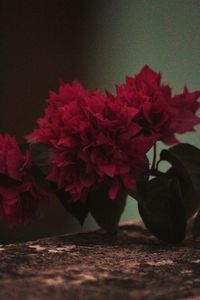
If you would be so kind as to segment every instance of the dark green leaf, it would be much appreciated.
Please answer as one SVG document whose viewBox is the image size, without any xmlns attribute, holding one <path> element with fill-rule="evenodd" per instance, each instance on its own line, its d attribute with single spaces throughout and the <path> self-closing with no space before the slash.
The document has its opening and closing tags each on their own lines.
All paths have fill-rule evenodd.
<svg viewBox="0 0 200 300">
<path fill-rule="evenodd" d="M 172 168 L 168 172 L 169 175 L 178 178 L 182 190 L 183 198 L 183 204 L 185 208 L 187 218 L 190 218 L 200 207 L 200 150 L 194 146 L 187 144 L 178 144 L 167 150 L 163 150 L 160 156 L 162 160 L 165 160 L 172 164 Z"/>
<path fill-rule="evenodd" d="M 28 143 L 23 143 L 19 144 L 19 146 L 20 150 L 24 153 L 28 150 L 30 149 L 30 144 Z"/>
<path fill-rule="evenodd" d="M 35 165 L 41 169 L 44 173 L 45 174 L 48 172 L 49 164 L 52 158 L 52 153 L 49 151 L 47 146 L 43 144 L 35 143 L 31 144 L 30 145 L 30 149 L 33 161 Z"/>
<path fill-rule="evenodd" d="M 155 178 L 148 182 L 148 183 L 142 193 L 143 197 L 143 204 L 138 204 L 139 211 L 142 218 L 147 228 L 158 238 L 164 241 L 171 243 L 177 243 L 183 240 L 185 236 L 186 228 L 186 220 L 185 211 L 182 204 L 181 193 L 179 184 L 176 179 L 170 179 L 163 176 Z"/>
<path fill-rule="evenodd" d="M 88 204 L 89 210 L 91 214 L 94 218 L 98 225 L 107 232 L 112 234 L 113 233 L 117 232 L 118 222 L 119 224 L 120 217 L 124 209 L 126 202 L 126 195 L 125 193 L 119 196 L 114 200 L 111 200 L 108 196 L 108 190 L 106 189 L 99 189 L 101 190 L 92 191 L 89 196 L 88 200 Z"/>
<path fill-rule="evenodd" d="M 148 182 L 150 173 L 149 169 L 149 165 L 148 164 L 144 170 L 144 172 L 137 176 L 136 180 L 137 184 L 137 190 L 135 191 L 128 191 L 128 193 L 129 195 L 140 203 L 142 203 L 143 199 L 143 197 L 141 193 L 141 191 L 143 191 L 145 187 Z"/>
<path fill-rule="evenodd" d="M 46 185 L 47 183 L 46 178 L 44 177 L 46 177 L 39 167 L 38 167 L 35 165 L 31 167 L 29 171 L 32 176 L 33 176 L 36 181 L 36 182 L 40 183 L 38 182 L 46 181 Z"/>
<path fill-rule="evenodd" d="M 88 214 L 88 208 L 86 203 L 78 202 L 74 202 L 70 200 L 69 193 L 68 193 L 61 189 L 57 189 L 55 185 L 55 184 L 50 185 L 52 186 L 54 192 L 66 210 L 68 212 L 77 219 L 78 219 L 82 226 Z"/>
</svg>

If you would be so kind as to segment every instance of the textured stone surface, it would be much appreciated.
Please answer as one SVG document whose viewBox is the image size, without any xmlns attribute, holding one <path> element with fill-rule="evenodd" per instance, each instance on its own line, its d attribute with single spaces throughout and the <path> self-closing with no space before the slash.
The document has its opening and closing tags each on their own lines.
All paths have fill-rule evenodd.
<svg viewBox="0 0 200 300">
<path fill-rule="evenodd" d="M 200 243 L 188 240 L 179 246 L 167 245 L 155 239 L 138 223 L 134 222 L 121 226 L 117 236 L 109 236 L 99 231 L 54 237 L 26 243 L 6 245 L 0 246 L 0 299 L 24 299 L 28 300 L 43 299 L 54 299 L 85 300 L 104 299 L 108 300 L 151 299 L 200 299 Z"/>
</svg>

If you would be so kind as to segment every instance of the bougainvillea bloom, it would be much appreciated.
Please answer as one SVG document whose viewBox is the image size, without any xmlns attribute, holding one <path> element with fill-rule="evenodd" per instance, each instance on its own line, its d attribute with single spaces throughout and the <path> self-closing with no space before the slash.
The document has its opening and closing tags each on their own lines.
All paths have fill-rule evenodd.
<svg viewBox="0 0 200 300">
<path fill-rule="evenodd" d="M 146 163 L 147 165 L 146 153 L 152 146 L 155 142 L 156 136 L 146 136 L 141 133 L 142 127 L 135 122 L 138 115 L 138 109 L 127 105 L 123 103 L 117 98 L 112 100 L 101 94 L 98 90 L 90 92 L 85 90 L 78 81 L 74 81 L 71 85 L 62 83 L 60 86 L 58 94 L 51 92 L 48 100 L 48 106 L 45 111 L 45 115 L 37 121 L 39 126 L 28 138 L 30 141 L 47 144 L 50 150 L 53 154 L 50 170 L 48 175 L 48 179 L 56 183 L 60 189 L 62 188 L 69 193 L 74 201 L 84 201 L 87 197 L 89 190 L 101 187 L 108 186 L 108 191 L 110 199 L 115 199 L 123 189 L 129 189 L 134 190 L 136 187 L 135 177 L 142 172 Z"/>
<path fill-rule="evenodd" d="M 126 77 L 126 84 L 116 85 L 117 97 L 122 103 L 126 103 L 128 106 L 139 109 L 138 120 L 139 124 L 143 127 L 144 134 L 150 135 L 154 133 L 158 134 L 160 140 L 167 144 L 172 144 L 178 142 L 174 134 L 186 133 L 185 132 L 194 130 L 194 126 L 200 123 L 200 118 L 195 115 L 200 105 L 197 100 L 200 95 L 200 91 L 190 93 L 186 87 L 183 93 L 173 96 L 172 95 L 170 86 L 161 84 L 161 74 L 154 71 L 147 66 L 144 66 L 142 70 L 134 77 Z M 116 98 L 112 94 L 108 92 L 108 97 L 112 99 Z"/>
<path fill-rule="evenodd" d="M 32 164 L 31 156 L 28 150 L 24 155 L 21 151 L 14 137 L 10 137 L 9 135 L 4 136 L 0 135 L 0 218 L 5 220 L 12 226 L 20 223 L 24 223 L 28 221 L 35 213 L 38 208 L 46 203 L 48 196 L 46 189 L 36 182 L 34 178 L 29 174 Z"/>
</svg>

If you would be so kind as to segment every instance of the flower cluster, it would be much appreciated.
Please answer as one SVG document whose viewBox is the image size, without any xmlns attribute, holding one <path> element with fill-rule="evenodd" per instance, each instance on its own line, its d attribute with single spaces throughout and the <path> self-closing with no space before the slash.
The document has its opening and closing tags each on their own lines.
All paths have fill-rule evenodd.
<svg viewBox="0 0 200 300">
<path fill-rule="evenodd" d="M 126 105 L 116 98 L 111 100 L 107 97 L 101 94 L 98 90 L 90 92 L 85 90 L 79 82 L 75 81 L 71 84 L 61 84 L 58 94 L 52 92 L 48 101 L 48 107 L 46 108 L 44 117 L 38 120 L 39 127 L 29 136 L 29 140 L 35 140 L 35 142 L 47 144 L 50 150 L 53 154 L 53 158 L 48 176 L 48 179 L 57 183 L 58 187 L 70 193 L 72 199 L 76 201 L 84 201 L 87 197 L 89 190 L 107 186 L 110 199 L 114 199 L 119 195 L 121 191 L 129 189 L 134 190 L 136 187 L 136 176 L 143 171 L 145 164 L 147 164 L 146 153 L 156 141 L 156 135 L 146 136 L 141 133 L 142 128 L 136 121 L 139 109 Z"/>
<path fill-rule="evenodd" d="M 41 185 L 37 183 L 33 176 L 31 176 L 30 172 L 32 165 L 32 161 L 29 150 L 24 155 L 21 151 L 14 137 L 0 135 L 0 218 L 5 220 L 12 226 L 16 225 L 20 223 L 24 223 L 28 221 L 30 217 L 34 215 L 39 206 L 43 206 L 46 202 L 48 198 L 48 192 Z"/>
<path fill-rule="evenodd" d="M 37 143 L 47 144 L 53 154 L 53 158 L 47 179 L 57 183 L 58 188 L 69 192 L 73 200 L 84 201 L 87 197 L 89 190 L 104 186 L 108 187 L 109 198 L 115 199 L 122 190 L 134 190 L 136 186 L 136 176 L 142 172 L 147 161 L 146 154 L 156 141 L 160 140 L 168 144 L 176 143 L 175 134 L 193 130 L 194 125 L 198 124 L 200 120 L 195 114 L 200 105 L 197 101 L 200 92 L 191 93 L 185 88 L 182 94 L 172 96 L 171 89 L 168 85 L 161 84 L 161 75 L 145 66 L 138 75 L 132 78 L 128 76 L 124 85 L 117 85 L 117 95 L 112 95 L 108 90 L 106 96 L 101 94 L 98 90 L 92 91 L 86 91 L 79 82 L 75 81 L 70 84 L 61 83 L 58 93 L 51 92 L 44 117 L 38 119 L 38 128 L 27 138 Z"/>
<path fill-rule="evenodd" d="M 169 201 L 167 197 L 160 201 L 160 191 L 164 191 L 171 186 L 173 178 L 169 178 L 170 174 L 180 175 L 186 166 L 182 166 L 177 172 L 176 168 L 181 165 L 180 161 L 172 166 L 173 170 L 166 175 L 158 171 L 155 154 L 151 170 L 148 165 L 147 153 L 158 140 L 170 145 L 178 143 L 176 135 L 189 131 L 193 131 L 195 126 L 200 123 L 200 118 L 196 115 L 200 105 L 198 101 L 200 91 L 190 92 L 186 86 L 181 94 L 173 95 L 171 87 L 161 82 L 161 75 L 145 65 L 140 72 L 133 77 L 127 77 L 125 83 L 116 85 L 116 95 L 108 91 L 103 95 L 99 90 L 88 91 L 77 81 L 67 84 L 61 82 L 57 93 L 51 91 L 43 117 L 37 120 L 38 127 L 27 137 L 29 150 L 22 152 L 14 137 L 0 135 L 0 218 L 8 221 L 11 226 L 28 221 L 36 212 L 38 208 L 46 204 L 50 191 L 46 186 L 48 180 L 54 192 L 67 209 L 82 222 L 89 211 L 104 230 L 114 231 L 125 204 L 124 198 L 129 194 L 133 195 L 139 201 L 144 198 L 139 205 L 139 209 L 147 224 L 151 224 L 154 232 L 157 215 L 159 221 L 166 217 L 165 212 L 163 217 L 163 207 L 171 207 L 171 203 L 162 205 L 162 201 Z M 194 153 L 196 161 L 198 161 L 198 150 L 186 145 L 177 148 L 175 144 L 168 152 L 161 153 L 162 158 L 174 163 L 178 155 L 182 160 L 189 157 L 189 152 Z M 152 199 L 158 201 L 157 205 L 161 210 L 154 206 L 144 204 L 149 190 L 152 195 Z M 106 199 L 100 203 L 98 196 L 101 190 Z M 172 194 L 174 190 L 181 183 L 182 177 L 179 183 L 175 182 L 172 190 L 167 191 Z M 190 170 L 186 179 L 197 173 Z M 139 191 L 141 186 L 146 186 L 145 193 Z M 184 216 L 182 216 L 182 229 L 184 229 Z M 186 165 L 190 167 L 194 162 L 190 162 Z M 162 232 L 167 233 L 165 225 Z M 140 182 L 137 187 L 138 177 Z M 96 196 L 93 201 L 91 206 L 91 200 Z M 143 172 L 145 176 L 140 176 Z M 192 211 L 197 211 L 196 207 Z"/>
<path fill-rule="evenodd" d="M 173 96 L 169 85 L 165 85 L 161 84 L 161 74 L 154 71 L 147 66 L 144 66 L 140 72 L 134 77 L 126 77 L 126 84 L 118 85 L 116 87 L 117 97 L 121 103 L 125 103 L 129 106 L 138 109 L 140 113 L 138 115 L 138 122 L 143 128 L 144 133 L 148 135 L 155 133 L 159 135 L 159 140 L 169 145 L 177 143 L 178 141 L 174 134 L 180 134 L 194 130 L 194 126 L 200 123 L 200 118 L 195 115 L 200 105 L 200 103 L 196 101 L 200 95 L 200 91 L 191 92 L 191 94 L 185 86 L 183 93 Z M 107 92 L 108 95 L 111 99 L 116 98 L 111 93 Z"/>
</svg>

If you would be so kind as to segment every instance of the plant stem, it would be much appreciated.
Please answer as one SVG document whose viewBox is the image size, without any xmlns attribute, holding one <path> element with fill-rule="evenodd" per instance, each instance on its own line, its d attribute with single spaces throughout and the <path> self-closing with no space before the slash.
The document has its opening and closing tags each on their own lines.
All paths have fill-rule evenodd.
<svg viewBox="0 0 200 300">
<path fill-rule="evenodd" d="M 153 147 L 153 158 L 152 165 L 150 171 L 150 175 L 153 176 L 157 177 L 160 176 L 165 176 L 165 173 L 162 172 L 158 170 L 158 165 L 160 161 L 159 159 L 157 163 L 157 145 L 155 142 L 155 145 Z"/>
<path fill-rule="evenodd" d="M 156 170 L 156 166 L 157 154 L 157 144 L 155 143 L 153 147 L 153 160 L 151 168 L 151 171 L 155 171 Z"/>
</svg>

